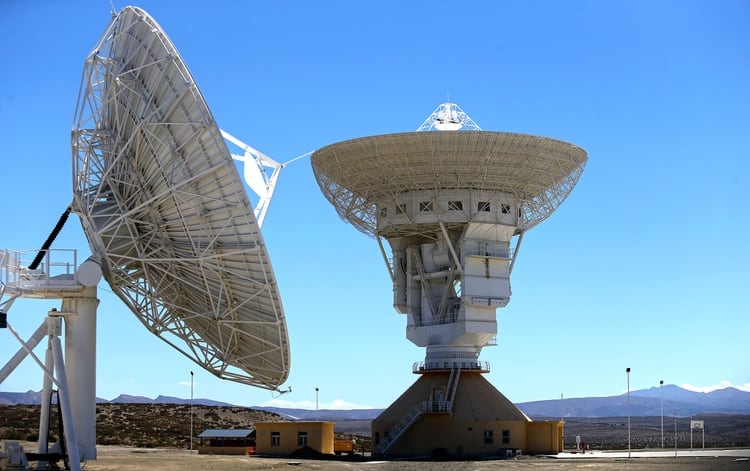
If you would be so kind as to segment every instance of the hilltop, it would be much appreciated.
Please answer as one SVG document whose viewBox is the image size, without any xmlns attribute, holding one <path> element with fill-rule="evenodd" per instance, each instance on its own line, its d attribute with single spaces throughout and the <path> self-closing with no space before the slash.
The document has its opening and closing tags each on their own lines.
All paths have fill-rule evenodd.
<svg viewBox="0 0 750 471">
<path fill-rule="evenodd" d="M 648 389 L 631 391 L 629 399 L 627 394 L 604 397 L 567 398 L 516 403 L 522 411 L 531 417 L 589 417 L 654 416 L 671 416 L 686 417 L 699 414 L 723 414 L 750 415 L 750 393 L 731 387 L 716 390 L 706 393 L 690 391 L 674 385 L 667 385 Z M 271 412 L 291 420 L 371 420 L 381 413 L 384 409 L 354 409 L 350 410 L 328 409 L 313 410 L 307 409 L 253 406 L 253 409 Z M 97 404 L 161 404 L 188 405 L 192 400 L 162 395 L 152 398 L 122 394 L 110 400 L 98 398 Z M 31 405 L 40 403 L 41 393 L 33 391 L 21 392 L 0 392 L 0 404 L 13 405 Z M 195 405 L 219 407 L 242 407 L 233 404 L 204 398 L 196 398 L 191 402 Z"/>
</svg>

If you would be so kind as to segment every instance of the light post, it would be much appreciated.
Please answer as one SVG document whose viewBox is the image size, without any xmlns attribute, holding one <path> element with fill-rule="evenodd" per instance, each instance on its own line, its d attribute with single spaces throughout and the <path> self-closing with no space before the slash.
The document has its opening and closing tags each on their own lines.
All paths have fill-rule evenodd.
<svg viewBox="0 0 750 471">
<path fill-rule="evenodd" d="M 190 401 L 190 451 L 192 454 L 193 446 L 193 395 L 194 375 L 193 371 L 190 371 L 191 378 Z"/>
<path fill-rule="evenodd" d="M 676 411 L 674 414 L 674 444 L 675 454 L 675 458 L 677 458 L 677 420 Z"/>
<path fill-rule="evenodd" d="M 318 398 L 319 388 L 317 387 L 315 388 L 316 396 L 316 421 L 319 421 L 318 406 Z"/>
<path fill-rule="evenodd" d="M 660 379 L 660 386 L 659 390 L 660 394 L 661 410 L 661 447 L 664 448 L 664 422 L 663 405 L 663 401 L 662 388 L 664 381 Z"/>
<path fill-rule="evenodd" d="M 629 394 L 630 390 L 629 383 L 629 378 L 631 369 L 626 367 L 627 385 L 627 398 L 628 420 L 628 458 L 631 458 L 631 421 L 630 414 L 631 416 L 630 403 L 630 398 Z"/>
<path fill-rule="evenodd" d="M 560 418 L 561 426 L 561 451 L 564 452 L 564 424 L 563 401 L 563 393 L 561 393 L 560 402 L 560 414 L 561 420 Z"/>
</svg>

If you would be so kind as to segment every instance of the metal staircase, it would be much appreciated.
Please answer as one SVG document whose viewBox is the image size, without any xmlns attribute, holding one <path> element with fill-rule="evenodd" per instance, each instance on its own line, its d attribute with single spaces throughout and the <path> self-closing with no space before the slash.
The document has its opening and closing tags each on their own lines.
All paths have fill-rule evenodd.
<svg viewBox="0 0 750 471">
<path fill-rule="evenodd" d="M 414 406 L 405 417 L 384 436 L 382 441 L 378 448 L 378 453 L 384 455 L 418 419 L 418 418 L 427 413 L 444 413 L 451 414 L 461 372 L 460 368 L 454 367 L 451 371 L 446 389 L 448 393 L 446 400 L 437 401 L 431 400 L 421 402 Z"/>
</svg>

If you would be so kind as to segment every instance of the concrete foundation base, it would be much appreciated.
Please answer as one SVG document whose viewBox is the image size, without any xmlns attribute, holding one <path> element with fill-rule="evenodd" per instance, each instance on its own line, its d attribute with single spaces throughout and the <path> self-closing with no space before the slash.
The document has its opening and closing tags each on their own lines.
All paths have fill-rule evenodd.
<svg viewBox="0 0 750 471">
<path fill-rule="evenodd" d="M 422 372 L 417 381 L 372 422 L 374 453 L 386 456 L 401 457 L 418 457 L 505 456 L 528 452 L 537 453 L 558 452 L 562 446 L 562 423 L 558 421 L 548 422 L 532 421 L 477 371 L 464 371 L 451 377 L 451 370 Z"/>
</svg>

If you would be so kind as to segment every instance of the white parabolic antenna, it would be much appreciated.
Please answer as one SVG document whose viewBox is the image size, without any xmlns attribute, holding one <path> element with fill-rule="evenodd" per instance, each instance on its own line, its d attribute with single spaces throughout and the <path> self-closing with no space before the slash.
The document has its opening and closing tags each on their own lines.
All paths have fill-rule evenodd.
<svg viewBox="0 0 750 471">
<path fill-rule="evenodd" d="M 421 400 L 417 404 L 397 402 L 373 422 L 373 436 L 382 436 L 375 453 L 428 453 L 437 446 L 451 447 L 434 436 L 440 427 L 479 429 L 477 416 L 471 406 L 463 409 L 457 398 L 473 387 L 470 378 L 489 371 L 489 363 L 477 361 L 483 347 L 495 344 L 497 330 L 496 310 L 507 305 L 511 297 L 510 277 L 524 233 L 551 215 L 568 196 L 584 170 L 588 155 L 581 147 L 559 140 L 517 133 L 483 131 L 455 103 L 444 103 L 414 132 L 370 136 L 339 142 L 314 151 L 310 162 L 321 191 L 340 216 L 362 232 L 376 238 L 393 283 L 394 309 L 407 316 L 406 336 L 413 344 L 426 348 L 425 361 L 414 365 L 414 372 L 423 375 L 422 381 L 402 396 L 404 401 Z M 412 442 L 396 443 L 424 414 L 453 414 L 451 424 L 425 421 Z M 408 448 L 418 442 L 430 444 L 425 450 Z M 405 407 L 403 416 L 391 421 L 398 407 Z M 386 254 L 383 239 L 390 245 L 391 257 Z M 495 414 L 488 404 L 483 404 L 489 416 Z M 474 419 L 461 422 L 463 415 Z M 513 417 L 525 417 L 519 410 Z M 435 395 L 437 388 L 446 393 Z"/>
<path fill-rule="evenodd" d="M 53 381 L 58 386 L 65 433 L 63 454 L 75 470 L 80 460 L 95 459 L 95 390 L 96 284 L 102 275 L 148 330 L 220 378 L 275 391 L 288 377 L 290 362 L 289 344 L 283 307 L 259 223 L 265 215 L 281 166 L 271 159 L 219 129 L 196 84 L 175 47 L 156 22 L 143 10 L 128 6 L 116 14 L 86 60 L 72 134 L 73 202 L 33 262 L 25 265 L 19 252 L 0 251 L 0 323 L 6 327 L 5 314 L 16 297 L 63 298 L 62 310 L 51 310 L 47 321 L 24 343 L 8 323 L 7 327 L 24 346 L 0 372 L 0 382 L 29 354 L 45 370 L 40 427 L 39 456 L 49 457 L 47 443 L 48 404 Z M 79 215 L 93 255 L 79 267 L 74 250 L 66 264 L 54 263 L 49 245 L 71 211 Z M 257 208 L 252 207 L 232 158 L 244 161 L 246 179 L 259 198 Z M 51 339 L 46 360 L 38 360 L 31 350 L 47 336 Z M 244 156 L 231 156 L 224 138 L 244 149 Z M 60 341 L 62 318 L 65 322 L 65 366 Z M 79 268 L 56 275 L 52 272 L 70 266 Z M 265 168 L 274 169 L 269 177 Z"/>
<path fill-rule="evenodd" d="M 569 194 L 582 174 L 587 158 L 585 150 L 567 142 L 525 134 L 483 131 L 454 103 L 446 103 L 439 106 L 417 132 L 371 136 L 335 143 L 315 151 L 310 161 L 317 181 L 324 195 L 342 218 L 378 241 L 394 285 L 394 306 L 398 312 L 408 314 L 407 337 L 417 345 L 427 348 L 426 365 L 457 361 L 475 361 L 481 351 L 497 334 L 495 309 L 506 305 L 510 298 L 510 276 L 523 234 L 553 213 Z M 386 257 L 382 238 L 390 244 L 392 258 Z"/>
<path fill-rule="evenodd" d="M 146 12 L 129 6 L 116 16 L 86 61 L 73 138 L 74 212 L 79 214 L 92 251 L 101 264 L 106 281 L 148 329 L 218 377 L 273 390 L 286 380 L 289 368 L 289 347 L 282 303 L 260 228 L 222 134 L 180 55 L 160 27 Z"/>
</svg>

